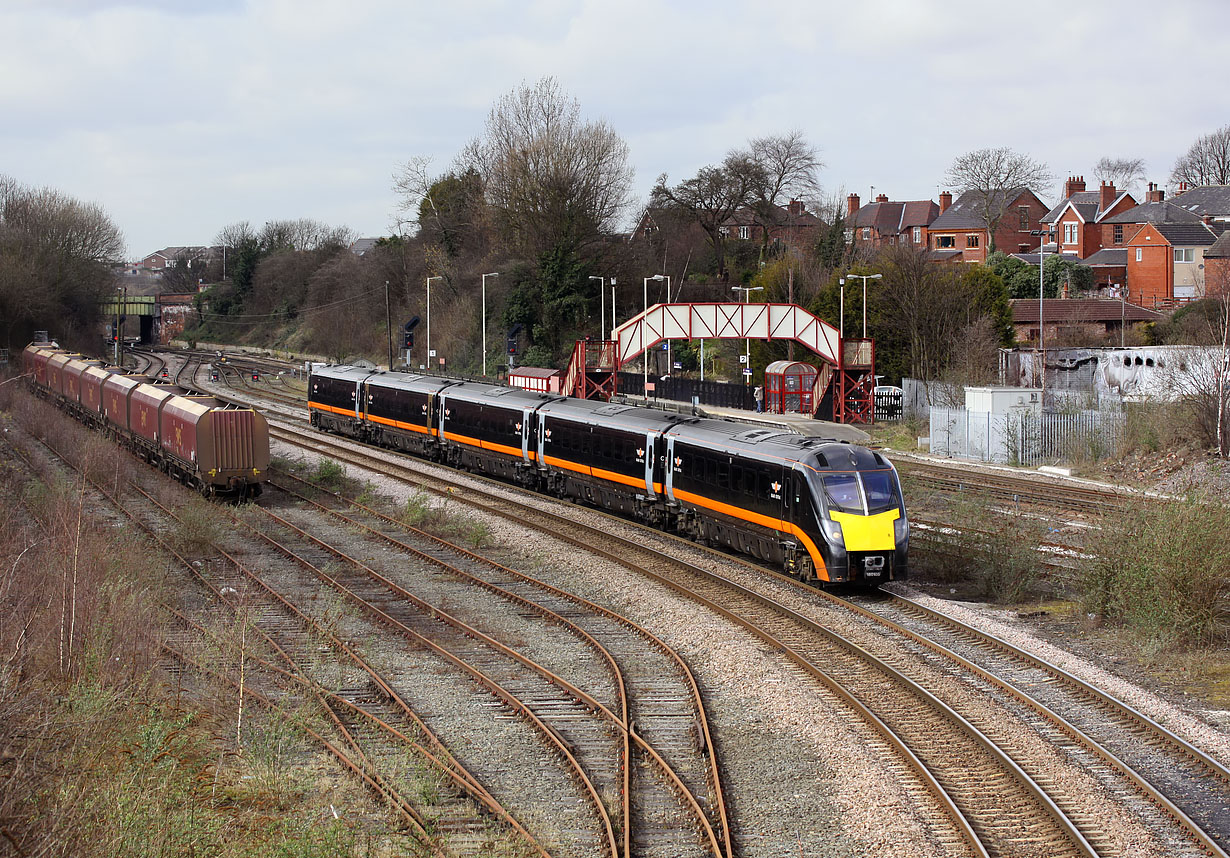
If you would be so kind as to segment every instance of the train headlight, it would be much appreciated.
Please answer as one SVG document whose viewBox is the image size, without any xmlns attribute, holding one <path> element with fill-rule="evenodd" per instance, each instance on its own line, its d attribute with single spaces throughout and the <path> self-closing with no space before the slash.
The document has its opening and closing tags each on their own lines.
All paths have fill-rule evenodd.
<svg viewBox="0 0 1230 858">
<path fill-rule="evenodd" d="M 899 545 L 907 539 L 909 534 L 909 529 L 908 520 L 903 516 L 894 521 L 895 542 Z"/>
<path fill-rule="evenodd" d="M 830 543 L 844 546 L 844 537 L 840 523 L 827 518 L 821 520 L 822 529 L 826 538 Z"/>
</svg>

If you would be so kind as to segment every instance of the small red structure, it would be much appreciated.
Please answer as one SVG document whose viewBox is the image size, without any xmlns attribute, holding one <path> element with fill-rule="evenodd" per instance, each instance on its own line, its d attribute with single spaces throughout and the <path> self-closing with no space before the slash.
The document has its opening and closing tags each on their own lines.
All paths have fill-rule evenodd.
<svg viewBox="0 0 1230 858">
<path fill-rule="evenodd" d="M 507 382 L 509 386 L 544 393 L 560 393 L 564 375 L 562 371 L 545 368 L 527 367 L 518 367 L 509 370 Z"/>
<path fill-rule="evenodd" d="M 790 412 L 810 415 L 814 413 L 813 394 L 818 373 L 817 368 L 809 364 L 784 360 L 771 363 L 765 368 L 765 409 L 771 413 L 785 413 Z"/>
</svg>

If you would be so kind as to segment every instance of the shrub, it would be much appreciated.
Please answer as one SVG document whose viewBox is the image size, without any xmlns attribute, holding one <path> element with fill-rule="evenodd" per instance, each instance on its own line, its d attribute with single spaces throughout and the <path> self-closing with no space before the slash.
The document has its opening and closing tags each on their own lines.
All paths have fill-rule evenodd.
<svg viewBox="0 0 1230 858">
<path fill-rule="evenodd" d="M 1230 530 L 1230 510 L 1220 503 L 1197 498 L 1174 502 L 1149 501 L 1116 518 L 1107 517 L 1100 530 L 1091 535 L 1089 547 L 1096 558 L 1087 565 L 1082 579 L 1084 609 L 1105 619 L 1124 623 L 1158 648 L 1173 644 L 1206 645 L 1225 640 L 1230 619 L 1230 545 L 1223 536 Z"/>
</svg>

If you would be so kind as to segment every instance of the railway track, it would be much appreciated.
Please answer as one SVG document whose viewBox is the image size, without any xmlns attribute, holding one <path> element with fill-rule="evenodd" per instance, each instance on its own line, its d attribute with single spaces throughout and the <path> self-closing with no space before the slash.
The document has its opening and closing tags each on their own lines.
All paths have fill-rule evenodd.
<svg viewBox="0 0 1230 858">
<path fill-rule="evenodd" d="M 355 507 L 370 523 L 362 524 L 352 512 L 326 506 L 297 493 L 263 524 L 247 521 L 255 512 L 231 514 L 235 525 L 266 547 L 260 551 L 245 547 L 243 558 L 217 550 L 227 563 L 195 574 L 221 605 L 242 616 L 287 663 L 280 667 L 253 656 L 252 692 L 262 701 L 299 708 L 303 696 L 314 697 L 355 751 L 345 762 L 398 808 L 403 805 L 422 835 L 441 821 L 441 808 L 433 808 L 432 825 L 392 788 L 385 773 L 399 753 L 399 742 L 424 730 L 422 722 L 393 726 L 389 702 L 400 702 L 393 679 L 382 677 L 353 652 L 344 681 L 327 686 L 305 676 L 302 665 L 318 665 L 320 639 L 345 647 L 303 608 L 318 598 L 306 584 L 277 584 L 273 551 L 289 559 L 371 617 L 468 674 L 507 710 L 535 723 L 549 755 L 569 758 L 598 826 L 585 841 L 586 821 L 571 821 L 566 832 L 550 831 L 540 839 L 578 853 L 731 856 L 721 781 L 699 691 L 684 661 L 657 638 L 624 618 L 439 540 L 415 534 L 431 546 L 414 548 L 395 533 L 406 528 L 368 508 Z M 533 649 L 561 628 L 596 649 L 618 677 L 621 663 L 628 665 L 628 681 L 619 680 L 617 693 L 602 701 L 579 686 L 594 686 L 593 665 L 577 674 L 585 654 L 564 659 L 554 673 L 434 603 L 423 601 L 384 576 L 405 571 L 404 554 L 468 580 L 460 592 L 436 595 L 487 620 L 497 612 L 484 612 L 472 592 L 478 584 L 508 602 L 523 627 L 527 608 L 538 615 L 540 627 L 513 631 Z M 334 544 L 353 540 L 356 527 L 372 539 L 400 549 L 381 572 L 338 549 Z M 478 836 L 455 818 L 448 825 L 453 839 L 475 844 Z M 462 771 L 444 773 L 491 800 L 478 778 Z M 557 795 L 548 805 L 559 808 L 554 817 L 576 815 L 576 801 Z M 158 508 L 151 515 L 173 520 L 176 512 L 143 491 L 144 504 Z M 291 690 L 261 684 L 275 673 L 274 680 L 294 679 Z M 606 815 L 611 796 L 622 796 L 622 812 Z M 459 562 L 484 569 L 485 581 L 459 568 Z M 529 756 L 517 761 L 518 778 L 536 777 L 525 772 Z M 198 636 L 201 628 L 180 614 L 180 621 Z M 172 652 L 180 661 L 191 661 L 182 646 Z M 456 751 L 438 751 L 439 759 L 457 759 Z M 290 538 L 269 535 L 274 528 L 289 532 Z M 151 534 L 166 525 L 145 525 Z M 555 601 L 559 611 L 540 604 Z M 359 666 L 368 678 L 353 676 Z M 366 556 L 377 548 L 358 549 Z"/>
<path fill-rule="evenodd" d="M 194 606 L 204 623 L 168 607 L 189 637 L 167 643 L 169 656 L 210 680 L 228 684 L 266 708 L 278 719 L 289 719 L 371 787 L 403 819 L 413 837 L 432 855 L 467 855 L 490 844 L 492 837 L 489 817 L 474 812 L 474 803 L 491 817 L 508 822 L 535 854 L 550 855 L 443 746 L 385 677 L 311 614 L 298 608 L 248 563 L 218 548 L 221 563 L 190 563 L 160 536 L 177 517 L 171 507 L 138 486 L 123 500 L 96 483 L 94 488 L 106 502 L 174 557 L 207 595 Z M 232 628 L 237 620 L 253 636 L 236 663 L 218 662 L 218 652 L 228 653 L 226 643 L 218 644 L 216 628 Z M 330 691 L 318 676 L 334 672 L 345 678 L 336 691 Z M 407 753 L 423 761 L 425 767 L 406 777 Z M 326 648 L 338 651 L 342 661 L 331 665 L 321 657 Z M 303 708 L 315 701 L 316 720 L 303 721 Z M 422 795 L 434 796 L 427 809 L 413 798 Z M 206 656 L 193 654 L 204 638 Z M 178 486 L 161 486 L 181 496 Z M 69 466 L 72 460 L 53 450 Z M 440 835 L 448 834 L 447 849 Z"/>
<path fill-rule="evenodd" d="M 274 435 L 360 467 L 374 468 L 413 481 L 426 491 L 438 491 L 481 508 L 558 535 L 589 549 L 608 555 L 737 620 L 835 690 L 846 683 L 853 687 L 848 696 L 866 706 L 864 716 L 871 724 L 896 725 L 904 736 L 897 739 L 903 754 L 918 757 L 921 782 L 932 782 L 953 814 L 968 819 L 967 823 L 954 822 L 953 830 L 973 835 L 974 850 L 985 849 L 988 854 L 1012 854 L 1047 843 L 1045 854 L 1115 854 L 1116 842 L 1078 797 L 1068 794 L 1044 773 L 1051 761 L 1037 747 L 1054 741 L 1054 730 L 1023 749 L 1002 733 L 997 742 L 989 736 L 1002 714 L 965 716 L 900 671 L 870 659 L 858 644 L 833 640 L 817 643 L 829 634 L 815 621 L 788 615 L 779 604 L 767 609 L 763 601 L 698 568 L 659 556 L 646 557 L 642 540 L 617 538 L 607 529 L 587 529 L 543 512 L 539 505 L 509 501 L 505 488 L 498 499 L 478 498 L 474 484 L 434 474 L 430 478 L 381 457 L 378 462 L 315 434 L 277 428 Z M 1071 727 L 1058 727 L 1087 754 L 1097 758 L 1110 769 L 1097 776 L 1114 781 L 1114 789 L 1127 804 L 1146 802 L 1177 818 L 1159 799 L 1163 795 L 1136 784 L 1122 761 L 1107 762 L 1103 749 Z M 1177 829 L 1168 836 L 1190 854 L 1222 854 L 1214 836 L 1203 833 L 1198 820 L 1177 820 Z M 999 799 L 980 804 L 981 784 L 996 782 Z M 914 717 L 923 711 L 931 712 L 929 730 L 913 733 Z M 1003 797 L 1010 795 L 1016 817 L 1007 825 Z M 844 683 L 828 671 L 840 661 Z M 730 606 L 741 599 L 750 600 L 736 612 Z M 974 729 L 972 720 L 981 720 L 987 730 Z M 957 747 L 963 762 L 952 767 Z"/>
</svg>

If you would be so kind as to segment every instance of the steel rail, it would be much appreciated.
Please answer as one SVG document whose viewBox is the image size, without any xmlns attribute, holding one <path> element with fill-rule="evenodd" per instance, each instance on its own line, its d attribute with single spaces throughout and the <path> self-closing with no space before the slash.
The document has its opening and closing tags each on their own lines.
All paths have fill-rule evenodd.
<svg viewBox="0 0 1230 858">
<path fill-rule="evenodd" d="M 242 570 L 253 580 L 304 622 L 316 628 L 325 638 L 330 639 L 362 669 L 367 673 L 387 697 L 399 705 L 442 753 L 438 757 L 428 756 L 429 761 L 450 761 L 456 772 L 446 766 L 441 771 L 496 816 L 502 819 L 521 835 L 530 847 L 545 858 L 549 858 L 549 854 L 537 841 L 473 776 L 454 760 L 430 729 L 378 673 L 350 648 L 299 610 L 227 552 L 215 545 L 215 549 L 238 569 Z M 162 548 L 177 559 L 186 569 L 212 592 L 218 601 L 228 605 L 228 600 L 200 574 L 199 570 L 95 481 L 90 484 L 131 520 L 140 527 Z M 134 485 L 132 487 L 165 513 L 175 518 L 174 514 L 141 488 Z M 77 466 L 52 445 L 42 439 L 37 440 L 76 471 Z M 292 663 L 278 644 L 267 635 L 261 633 L 270 645 Z M 405 802 L 399 794 L 385 797 L 398 804 Z M 323 691 L 304 675 L 300 680 Z M 422 834 L 429 837 L 424 821 L 420 818 Z M 364 780 L 374 784 L 372 778 L 364 775 Z M 33 468 L 33 464 L 23 455 L 23 459 Z M 348 732 L 342 727 L 343 734 L 349 736 Z M 350 765 L 349 760 L 343 760 L 344 764 Z"/>
<path fill-rule="evenodd" d="M 677 652 L 647 629 L 608 609 L 486 558 L 448 541 L 407 525 L 349 498 L 341 498 L 350 505 L 388 524 L 411 531 L 417 536 L 516 579 L 523 581 L 592 612 L 608 617 L 635 632 L 670 657 L 683 675 L 693 702 L 703 747 L 711 750 L 713 746 L 702 696 L 691 670 Z M 534 602 L 450 565 L 403 542 L 283 486 L 276 486 L 297 498 L 341 519 L 398 548 L 464 577 L 478 586 L 537 611 L 549 614 L 559 624 L 571 629 L 605 653 L 605 648 L 570 620 Z M 714 838 L 724 843 L 726 855 L 730 854 L 728 814 L 721 788 L 721 778 L 715 755 L 709 754 L 710 764 L 707 770 L 707 779 L 715 793 L 720 835 L 707 826 Z M 676 790 L 703 819 L 705 814 L 682 780 L 669 764 L 655 751 L 652 756 Z M 611 713 L 626 733 L 643 750 L 651 745 L 628 724 L 628 706 L 624 699 L 621 716 Z M 313 488 L 319 488 L 293 475 L 285 475 Z M 629 773 L 625 771 L 625 784 Z"/>
</svg>

